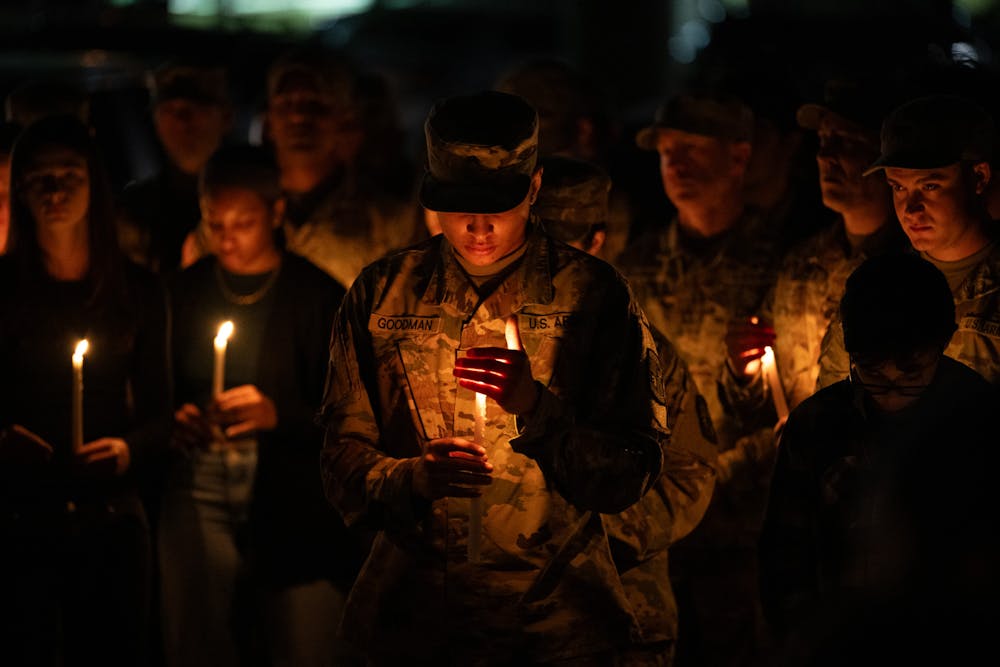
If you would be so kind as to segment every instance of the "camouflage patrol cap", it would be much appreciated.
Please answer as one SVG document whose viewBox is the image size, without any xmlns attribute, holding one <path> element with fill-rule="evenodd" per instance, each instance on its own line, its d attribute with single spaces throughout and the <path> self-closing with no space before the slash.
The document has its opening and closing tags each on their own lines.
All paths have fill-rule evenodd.
<svg viewBox="0 0 1000 667">
<path fill-rule="evenodd" d="M 935 94 L 910 100 L 894 109 L 883 122 L 881 132 L 881 156 L 865 171 L 865 175 L 887 167 L 915 169 L 932 169 L 951 165 L 963 161 L 983 162 L 991 160 L 994 137 L 994 123 L 989 113 L 978 104 L 966 98 L 951 94 Z"/>
<path fill-rule="evenodd" d="M 185 99 L 211 105 L 227 105 L 229 98 L 226 69 L 222 66 L 207 63 L 179 60 L 174 60 L 163 64 L 147 75 L 147 84 L 153 105 L 174 99 Z"/>
<path fill-rule="evenodd" d="M 357 96 L 357 77 L 354 67 L 342 54 L 325 49 L 306 47 L 300 47 L 284 52 L 268 68 L 267 83 L 268 98 L 271 98 L 289 88 L 305 86 L 321 94 L 336 107 L 346 111 L 355 110 L 358 103 Z"/>
<path fill-rule="evenodd" d="M 573 158 L 558 156 L 542 158 L 543 180 L 533 210 L 549 234 L 565 242 L 577 241 L 586 237 L 596 225 L 606 224 L 608 218 L 609 198 L 612 181 L 605 171 L 593 163 Z"/>
<path fill-rule="evenodd" d="M 534 108 L 521 97 L 497 91 L 485 91 L 471 94 L 455 96 L 436 102 L 424 123 L 427 155 L 426 169 L 420 192 L 420 203 L 429 210 L 443 212 L 498 213 L 512 209 L 526 198 L 537 162 L 538 144 L 538 118 Z"/>
<path fill-rule="evenodd" d="M 752 109 L 735 97 L 720 93 L 683 93 L 674 96 L 657 110 L 653 124 L 639 131 L 636 136 L 636 145 L 645 150 L 656 150 L 657 131 L 662 128 L 669 128 L 712 137 L 737 141 L 752 141 L 754 120 Z"/>
</svg>

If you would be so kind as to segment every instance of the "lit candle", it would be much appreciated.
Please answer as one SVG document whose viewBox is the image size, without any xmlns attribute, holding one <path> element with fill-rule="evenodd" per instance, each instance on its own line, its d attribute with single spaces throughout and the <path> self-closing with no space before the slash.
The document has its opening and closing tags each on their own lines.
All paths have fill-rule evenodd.
<svg viewBox="0 0 1000 667">
<path fill-rule="evenodd" d="M 782 424 L 788 416 L 789 411 L 783 387 L 777 370 L 775 356 L 771 346 L 765 346 L 765 351 L 761 360 L 762 364 L 762 370 L 765 380 L 768 384 L 779 420 L 778 425 Z"/>
<path fill-rule="evenodd" d="M 72 412 L 72 449 L 75 454 L 83 447 L 83 365 L 84 357 L 89 348 L 89 342 L 85 339 L 81 339 L 76 346 L 72 358 L 73 371 Z"/>
<path fill-rule="evenodd" d="M 213 381 L 212 388 L 213 396 L 217 396 L 222 393 L 224 388 L 225 356 L 229 338 L 231 337 L 234 327 L 232 321 L 225 321 L 220 325 L 217 335 L 214 340 L 214 347 L 215 348 Z"/>
<path fill-rule="evenodd" d="M 478 562 L 480 558 L 482 530 L 482 515 L 483 509 L 481 496 L 477 496 L 470 499 L 470 514 L 468 556 L 470 562 Z M 474 440 L 479 444 L 485 447 L 486 394 L 475 392 L 475 419 Z"/>
</svg>

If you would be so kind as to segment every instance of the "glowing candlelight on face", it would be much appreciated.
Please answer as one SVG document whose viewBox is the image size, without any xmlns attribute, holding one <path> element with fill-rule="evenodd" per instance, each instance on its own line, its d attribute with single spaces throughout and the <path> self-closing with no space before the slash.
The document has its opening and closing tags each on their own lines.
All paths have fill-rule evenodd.
<svg viewBox="0 0 1000 667">
<path fill-rule="evenodd" d="M 762 366 L 762 370 L 765 380 L 768 384 L 779 420 L 779 424 L 783 422 L 788 416 L 789 410 L 781 381 L 777 370 L 775 356 L 771 346 L 766 346 L 764 354 L 761 360 Z"/>
<path fill-rule="evenodd" d="M 72 447 L 74 454 L 83 446 L 83 365 L 84 357 L 89 348 L 89 343 L 85 338 L 78 342 L 72 355 L 73 375 L 72 400 Z"/>
<path fill-rule="evenodd" d="M 214 347 L 215 351 L 214 362 L 213 384 L 212 385 L 213 396 L 216 396 L 222 392 L 224 387 L 225 357 L 228 341 L 232 334 L 234 327 L 232 321 L 225 321 L 220 326 L 217 335 L 214 340 Z"/>
</svg>

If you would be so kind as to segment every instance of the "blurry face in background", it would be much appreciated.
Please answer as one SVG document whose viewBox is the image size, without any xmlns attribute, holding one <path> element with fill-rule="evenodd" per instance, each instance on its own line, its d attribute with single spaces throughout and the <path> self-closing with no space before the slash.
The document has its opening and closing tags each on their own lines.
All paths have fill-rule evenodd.
<svg viewBox="0 0 1000 667">
<path fill-rule="evenodd" d="M 220 145 L 231 127 L 231 112 L 222 106 L 188 99 L 178 98 L 162 101 L 157 104 L 154 111 L 154 123 L 158 137 L 171 162 L 184 172 L 190 174 L 197 174 Z"/>
<path fill-rule="evenodd" d="M 824 205 L 834 211 L 842 214 L 870 202 L 880 200 L 889 202 L 882 171 L 876 172 L 866 177 L 862 176 L 863 171 L 878 158 L 880 150 L 877 136 L 833 113 L 824 113 L 817 129 L 819 147 L 816 156 L 818 168 L 820 189 Z"/>
<path fill-rule="evenodd" d="M 90 181 L 88 167 L 85 156 L 71 149 L 59 146 L 46 146 L 41 149 L 27 165 L 18 185 L 19 193 L 32 216 L 38 232 L 57 227 L 85 224 L 90 202 Z"/>
<path fill-rule="evenodd" d="M 913 247 L 940 261 L 955 261 L 966 258 L 984 247 L 989 239 L 982 223 L 982 205 L 977 199 L 984 191 L 990 179 L 989 164 L 981 163 L 966 168 L 961 164 L 957 163 L 936 169 L 885 168 L 886 180 L 890 186 L 897 216 Z"/>
<path fill-rule="evenodd" d="M 269 100 L 267 114 L 268 132 L 280 161 L 298 158 L 307 158 L 314 161 L 324 161 L 334 165 L 354 162 L 360 151 L 363 133 L 360 121 L 355 111 L 345 109 L 331 96 L 318 89 L 314 81 L 306 73 L 292 72 L 283 77 L 276 91 Z"/>
<path fill-rule="evenodd" d="M 9 226 L 10 206 L 9 202 L 10 192 L 10 158 L 9 154 L 0 154 L 0 254 L 4 253 L 6 249 Z"/>
<path fill-rule="evenodd" d="M 251 189 L 239 187 L 220 187 L 203 194 L 200 200 L 203 222 L 210 246 L 224 269 L 234 274 L 250 274 L 263 273 L 274 269 L 280 260 L 280 252 L 276 247 L 274 237 L 275 230 L 280 224 L 284 206 L 280 201 L 271 206 Z"/>
<path fill-rule="evenodd" d="M 740 192 L 750 153 L 749 142 L 736 142 L 669 128 L 660 128 L 657 133 L 657 148 L 660 158 L 660 170 L 664 191 L 676 207 L 681 208 L 690 203 L 705 204 L 723 196 L 730 197 L 733 191 Z"/>
</svg>

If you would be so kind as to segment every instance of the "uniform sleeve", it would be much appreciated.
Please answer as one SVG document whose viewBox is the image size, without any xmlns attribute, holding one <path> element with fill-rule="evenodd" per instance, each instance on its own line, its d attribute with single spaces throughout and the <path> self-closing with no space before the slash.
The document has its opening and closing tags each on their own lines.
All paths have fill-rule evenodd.
<svg viewBox="0 0 1000 667">
<path fill-rule="evenodd" d="M 573 378 L 563 382 L 557 370 L 549 387 L 543 389 L 537 409 L 526 419 L 518 419 L 519 434 L 509 442 L 514 450 L 534 459 L 558 492 L 579 508 L 604 513 L 617 513 L 637 502 L 655 483 L 660 475 L 669 439 L 666 415 L 663 376 L 648 322 L 624 286 L 621 295 L 582 297 L 581 303 L 595 303 L 599 314 L 591 350 L 562 350 L 562 372 Z"/>
<path fill-rule="evenodd" d="M 829 325 L 822 341 L 819 362 L 820 369 L 817 380 L 816 391 L 849 377 L 850 373 L 850 359 L 844 345 L 843 330 L 839 314 L 835 314 Z"/>
<path fill-rule="evenodd" d="M 367 327 L 368 300 L 363 275 L 352 286 L 336 315 L 330 340 L 330 354 L 323 400 L 317 416 L 318 423 L 327 430 L 321 457 L 321 470 L 326 497 L 339 512 L 348 526 L 359 524 L 376 525 L 388 531 L 406 533 L 417 530 L 419 520 L 430 505 L 412 496 L 412 473 L 418 458 L 399 459 L 386 455 L 379 447 L 381 434 L 373 403 L 375 381 L 371 342 Z"/>
</svg>

